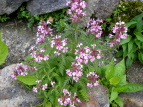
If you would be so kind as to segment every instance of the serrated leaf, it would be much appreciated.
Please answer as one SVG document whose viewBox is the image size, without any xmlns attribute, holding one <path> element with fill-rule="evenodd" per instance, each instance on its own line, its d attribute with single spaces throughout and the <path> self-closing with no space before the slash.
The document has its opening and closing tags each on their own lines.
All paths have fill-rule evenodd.
<svg viewBox="0 0 143 107">
<path fill-rule="evenodd" d="M 115 69 L 114 75 L 115 77 L 119 77 L 123 75 L 124 75 L 125 71 L 125 66 L 124 59 L 117 64 L 115 66 L 114 71 Z"/>
<path fill-rule="evenodd" d="M 136 38 L 135 37 L 135 41 L 134 39 L 135 43 L 139 49 L 143 48 L 141 46 L 142 42 L 140 41 Z"/>
<path fill-rule="evenodd" d="M 110 95 L 110 103 L 118 97 L 118 92 L 114 91 L 114 89 L 113 87 Z"/>
<path fill-rule="evenodd" d="M 120 107 L 124 107 L 122 106 L 124 105 L 122 99 L 119 97 L 118 96 L 115 100 L 115 101 Z"/>
<path fill-rule="evenodd" d="M 117 77 L 113 77 L 109 80 L 111 85 L 115 85 L 119 83 L 120 81 L 121 80 Z"/>
<path fill-rule="evenodd" d="M 89 101 L 89 97 L 86 91 L 85 90 L 81 90 L 79 91 L 81 95 L 84 99 L 84 100 Z"/>
<path fill-rule="evenodd" d="M 128 53 L 130 53 L 130 52 L 133 48 L 134 41 L 132 40 L 134 39 L 130 40 L 130 42 L 128 44 Z"/>
<path fill-rule="evenodd" d="M 25 84 L 30 85 L 36 85 L 37 84 L 36 80 L 38 79 L 34 76 L 25 75 L 27 76 L 25 76 L 19 75 L 15 77 L 17 78 L 17 79 Z"/>
<path fill-rule="evenodd" d="M 132 36 L 129 35 L 126 39 L 121 39 L 121 43 L 120 41 L 121 44 L 125 44 L 129 42 L 131 40 Z"/>
<path fill-rule="evenodd" d="M 143 25 L 143 20 L 142 19 L 137 23 L 136 28 L 136 30 L 140 32 L 142 31 Z"/>
<path fill-rule="evenodd" d="M 128 67 L 132 65 L 133 61 L 132 59 L 127 58 L 126 61 L 126 66 Z"/>
<path fill-rule="evenodd" d="M 122 92 L 127 89 L 127 86 L 124 86 L 120 87 L 114 88 L 114 92 L 115 91 L 119 93 Z"/>
<path fill-rule="evenodd" d="M 137 31 L 133 33 L 136 35 L 137 39 L 141 41 L 142 43 L 143 41 L 143 34 L 141 32 L 137 32 Z"/>
<path fill-rule="evenodd" d="M 125 86 L 128 88 L 122 92 L 133 92 L 142 91 L 143 89 L 143 85 L 139 84 L 126 84 Z"/>
<path fill-rule="evenodd" d="M 141 63 L 143 63 L 143 52 L 139 51 L 141 52 L 138 52 L 138 58 Z"/>
<path fill-rule="evenodd" d="M 128 53 L 127 49 L 128 45 L 127 43 L 122 45 L 123 51 L 123 57 L 126 57 Z"/>
</svg>

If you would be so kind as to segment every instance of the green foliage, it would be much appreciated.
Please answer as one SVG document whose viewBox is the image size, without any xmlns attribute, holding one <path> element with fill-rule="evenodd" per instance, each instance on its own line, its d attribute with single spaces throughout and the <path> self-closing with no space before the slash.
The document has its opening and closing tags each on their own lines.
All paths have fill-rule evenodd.
<svg viewBox="0 0 143 107">
<path fill-rule="evenodd" d="M 63 21 L 64 21 L 68 23 L 71 21 L 67 20 L 65 21 L 64 18 L 65 20 L 68 16 L 67 17 L 66 12 L 67 8 L 62 9 L 57 11 L 45 14 L 39 15 L 37 15 L 31 16 L 30 12 L 27 11 L 25 6 L 21 6 L 19 10 L 16 11 L 16 18 L 26 20 L 28 20 L 28 24 L 27 25 L 28 27 L 32 27 L 33 25 L 38 23 L 44 20 L 46 20 L 50 19 L 52 21 L 52 25 L 50 26 L 56 27 L 57 32 L 58 31 L 62 31 L 65 27 L 63 23 Z M 0 18 L 0 22 L 6 22 L 7 20 L 12 18 L 14 16 L 12 15 L 1 15 Z M 14 15 L 15 17 L 15 12 Z"/>
<path fill-rule="evenodd" d="M 129 36 L 128 35 L 127 39 L 121 40 L 121 45 L 122 45 L 119 51 L 116 56 L 118 57 L 123 56 L 125 59 L 126 57 L 126 66 L 129 67 L 132 63 L 133 61 L 137 59 L 142 63 L 143 63 L 143 22 L 142 17 L 143 19 L 143 13 L 141 14 L 140 14 L 131 19 L 128 23 L 125 24 L 128 26 L 128 32 L 127 32 Z"/>
<path fill-rule="evenodd" d="M 17 13 L 17 18 L 22 19 L 27 19 L 29 23 L 28 22 L 28 27 L 31 27 L 34 23 L 38 23 L 39 21 L 48 20 L 48 19 L 51 20 L 53 28 L 54 27 L 56 27 L 57 31 L 62 31 L 64 28 L 63 21 L 62 23 L 63 19 L 65 19 L 67 17 L 66 12 L 67 8 L 64 8 L 64 9 L 49 13 L 41 15 L 37 15 L 31 16 L 29 12 L 28 12 L 24 6 L 23 5 Z"/>
<path fill-rule="evenodd" d="M 7 45 L 3 42 L 2 41 L 2 33 L 0 31 L 0 65 L 4 63 L 6 58 L 8 54 L 8 49 Z"/>
<path fill-rule="evenodd" d="M 17 79 L 25 84 L 30 85 L 36 85 L 37 83 L 36 82 L 37 78 L 34 76 L 27 76 L 29 75 L 23 76 L 19 75 L 18 74 Z"/>
<path fill-rule="evenodd" d="M 1 15 L 0 18 L 0 22 L 4 22 L 8 20 L 9 19 L 11 18 L 7 15 Z"/>
<path fill-rule="evenodd" d="M 143 85 L 137 84 L 128 84 L 126 81 L 125 69 L 125 65 L 124 60 L 121 61 L 117 64 L 115 66 L 113 62 L 112 62 L 108 65 L 106 65 L 105 75 L 105 79 L 103 80 L 101 81 L 103 81 L 103 85 L 107 86 L 109 90 L 110 98 L 110 102 L 113 107 L 117 104 L 121 107 L 123 107 L 123 102 L 121 98 L 117 96 L 119 95 L 118 94 L 121 92 L 135 92 L 143 90 Z M 106 85 L 104 81 L 108 81 L 106 83 Z"/>
<path fill-rule="evenodd" d="M 113 11 L 112 15 L 105 19 L 105 23 L 103 24 L 103 28 L 108 31 L 110 31 L 114 24 L 119 21 L 122 20 L 120 21 L 128 22 L 134 17 L 139 14 L 143 12 L 143 2 L 139 1 L 132 1 L 124 2 L 123 0 L 121 1 L 120 2 L 120 3 L 117 8 Z"/>
</svg>

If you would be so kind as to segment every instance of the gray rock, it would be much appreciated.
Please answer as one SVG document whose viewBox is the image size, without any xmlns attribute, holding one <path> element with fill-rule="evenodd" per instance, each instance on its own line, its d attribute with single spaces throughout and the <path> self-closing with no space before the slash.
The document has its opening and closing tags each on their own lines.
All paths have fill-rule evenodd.
<svg viewBox="0 0 143 107">
<path fill-rule="evenodd" d="M 83 21 L 81 25 L 83 26 L 87 25 L 85 24 L 88 23 L 91 16 L 93 16 L 100 19 L 104 19 L 111 15 L 113 11 L 119 4 L 119 1 L 121 0 L 86 0 L 87 4 L 88 4 L 86 9 L 85 10 L 87 14 L 83 19 Z"/>
<path fill-rule="evenodd" d="M 133 62 L 132 66 L 128 69 L 127 76 L 127 80 L 129 83 L 142 84 L 143 84 L 143 64 L 142 64 L 138 61 L 134 61 L 136 62 Z"/>
<path fill-rule="evenodd" d="M 100 85 L 99 86 L 93 87 L 91 89 L 89 93 L 89 101 L 87 102 L 83 102 L 78 106 L 81 107 L 109 107 L 109 100 L 108 91 L 107 87 Z"/>
<path fill-rule="evenodd" d="M 119 4 L 120 0 L 99 0 L 98 4 L 97 5 L 96 3 L 97 7 L 98 8 L 94 9 L 95 13 L 95 15 L 97 18 L 104 19 L 111 15 L 113 11 Z"/>
<path fill-rule="evenodd" d="M 20 7 L 22 3 L 27 1 L 29 0 L 0 0 L 0 15 L 6 14 L 10 14 L 15 11 Z"/>
<path fill-rule="evenodd" d="M 27 8 L 26 6 L 27 10 L 32 14 L 30 15 L 36 15 L 39 14 L 37 15 L 47 13 L 61 9 L 67 7 L 66 4 L 66 0 L 30 0 L 27 4 Z"/>
<path fill-rule="evenodd" d="M 143 91 L 139 91 L 141 92 L 127 93 L 123 93 L 119 95 L 123 100 L 124 104 L 124 107 L 143 107 Z"/>
<path fill-rule="evenodd" d="M 143 0 L 124 0 L 125 2 L 132 1 L 143 1 Z"/>
<path fill-rule="evenodd" d="M 10 76 L 13 71 L 13 68 L 17 67 L 16 66 L 14 63 L 13 65 L 11 65 L 2 69 L 1 71 L 0 69 L 0 106 L 3 107 L 31 107 L 30 104 L 33 105 L 37 105 L 35 104 L 41 103 L 42 100 L 36 98 L 36 94 L 31 91 L 26 91 L 26 89 L 17 81 L 13 80 Z"/>
<path fill-rule="evenodd" d="M 20 62 L 24 60 L 27 55 L 28 55 L 30 46 L 34 43 L 35 43 L 34 37 L 35 39 L 36 35 L 36 27 L 30 28 L 27 27 L 27 23 L 19 20 L 20 21 L 16 20 L 13 20 L 13 21 L 2 23 L 0 23 L 0 31 L 2 31 L 3 36 L 3 40 L 7 45 L 9 49 L 9 54 L 6 60 L 6 63 L 2 66 L 6 66 L 11 64 Z"/>
<path fill-rule="evenodd" d="M 142 79 L 143 75 L 143 64 L 142 64 L 138 61 L 134 61 L 131 67 L 128 69 L 127 74 L 127 80 L 129 83 L 138 84 L 143 84 L 143 77 Z M 121 93 L 120 96 L 123 100 L 124 102 L 124 107 L 143 107 L 143 91 L 138 91 L 140 92 L 128 93 Z"/>
</svg>

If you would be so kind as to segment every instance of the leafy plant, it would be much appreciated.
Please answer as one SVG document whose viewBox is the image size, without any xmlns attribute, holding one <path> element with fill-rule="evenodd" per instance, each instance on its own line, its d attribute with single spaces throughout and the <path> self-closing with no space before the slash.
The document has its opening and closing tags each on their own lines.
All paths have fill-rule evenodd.
<svg viewBox="0 0 143 107">
<path fill-rule="evenodd" d="M 0 18 L 0 22 L 4 22 L 8 20 L 9 19 L 11 18 L 7 15 L 1 15 Z"/>
<path fill-rule="evenodd" d="M 139 1 L 132 1 L 124 2 L 124 0 L 121 0 L 120 3 L 117 8 L 113 11 L 112 15 L 106 18 L 103 24 L 103 29 L 104 29 L 109 32 L 112 28 L 115 23 L 122 20 L 123 21 L 127 23 L 128 22 L 134 17 L 137 15 L 142 13 L 143 11 L 143 2 Z"/>
<path fill-rule="evenodd" d="M 128 93 L 129 92 L 135 92 L 143 90 L 143 85 L 137 84 L 131 84 L 127 83 L 126 79 L 125 70 L 126 72 L 125 67 L 124 58 L 123 60 L 118 63 L 119 64 L 114 65 L 114 64 L 113 60 L 110 64 L 103 66 L 104 67 L 100 69 L 105 69 L 104 70 L 105 71 L 104 75 L 101 75 L 106 78 L 101 78 L 101 83 L 103 83 L 103 85 L 107 86 L 109 90 L 110 100 L 110 104 L 114 107 L 115 105 L 115 103 L 119 105 L 119 107 L 123 107 L 123 103 L 122 99 L 118 96 L 119 93 L 124 92 Z M 104 71 L 102 70 L 100 70 L 102 71 Z"/>
<path fill-rule="evenodd" d="M 128 32 L 127 32 L 129 36 L 128 36 L 126 40 L 124 39 L 125 40 L 121 40 L 121 45 L 122 45 L 119 52 L 118 52 L 116 56 L 124 56 L 122 57 L 126 58 L 126 65 L 129 67 L 132 63 L 133 61 L 137 59 L 142 63 L 143 63 L 143 19 L 142 21 L 143 17 L 143 13 L 141 14 L 140 14 L 134 17 L 134 18 L 129 21 L 131 22 L 126 23 L 126 26 L 128 26 Z"/>
<path fill-rule="evenodd" d="M 38 29 L 35 45 L 30 48 L 31 53 L 27 58 L 27 62 L 22 63 L 18 64 L 12 75 L 11 75 L 13 79 L 17 79 L 26 85 L 30 85 L 34 88 L 30 89 L 34 92 L 38 93 L 39 97 L 44 99 L 42 106 L 52 107 L 69 106 L 74 107 L 78 105 L 82 101 L 88 101 L 88 90 L 92 87 L 99 85 L 99 76 L 104 74 L 100 68 L 103 63 L 107 65 L 108 61 L 104 55 L 115 49 L 114 46 L 119 45 L 119 41 L 122 37 L 122 39 L 126 39 L 126 35 L 125 31 L 127 30 L 123 22 L 119 22 L 113 27 L 114 31 L 110 36 L 110 40 L 106 39 L 107 43 L 101 38 L 102 32 L 101 24 L 103 21 L 99 19 L 95 20 L 91 18 L 87 25 L 87 29 L 83 29 L 80 23 L 82 19 L 86 13 L 84 10 L 87 4 L 85 1 L 81 1 L 77 2 L 74 0 L 71 3 L 67 2 L 68 5 L 70 5 L 71 9 L 68 9 L 67 12 L 71 21 L 70 25 L 62 21 L 62 25 L 66 27 L 63 32 L 56 35 L 55 36 L 51 27 L 51 20 L 44 21 L 39 24 Z M 117 75 L 121 75 L 125 72 L 121 70 L 117 67 L 114 69 L 118 70 L 119 74 L 113 73 L 117 77 L 111 78 L 108 74 L 107 84 L 109 80 L 110 85 L 115 85 L 119 84 L 121 80 Z M 116 99 L 117 93 L 112 89 L 115 94 L 116 94 L 115 98 L 111 97 L 111 102 Z M 119 64 L 123 69 L 123 65 Z M 77 9 L 80 10 L 80 15 Z M 120 100 L 118 97 L 117 101 Z"/>
<path fill-rule="evenodd" d="M 8 49 L 7 45 L 3 42 L 2 41 L 2 33 L 0 31 L 0 65 L 4 63 L 6 58 L 8 54 Z"/>
<path fill-rule="evenodd" d="M 41 15 L 37 15 L 31 16 L 30 12 L 27 11 L 25 7 L 26 6 L 22 6 L 17 13 L 17 18 L 22 19 L 27 19 L 29 21 L 28 26 L 29 27 L 30 27 L 35 23 L 39 22 L 40 21 L 47 20 L 51 19 L 52 21 L 52 26 L 56 27 L 58 31 L 64 30 L 62 29 L 64 28 L 63 24 L 61 24 L 63 19 L 65 19 L 67 17 L 66 12 L 67 8 L 64 8 L 64 9 L 49 13 Z"/>
</svg>

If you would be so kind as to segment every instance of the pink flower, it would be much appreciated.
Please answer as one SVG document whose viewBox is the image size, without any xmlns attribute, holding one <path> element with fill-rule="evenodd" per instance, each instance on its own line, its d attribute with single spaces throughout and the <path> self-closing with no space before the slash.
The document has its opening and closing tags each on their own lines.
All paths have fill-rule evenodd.
<svg viewBox="0 0 143 107">
<path fill-rule="evenodd" d="M 82 10 L 87 6 L 87 3 L 85 1 L 79 0 L 72 0 L 71 4 L 70 2 L 68 2 L 65 4 L 70 6 L 70 9 L 67 10 L 67 14 L 70 15 L 70 19 L 74 22 L 80 22 L 84 15 L 85 17 L 86 14 L 87 13 Z"/>
<path fill-rule="evenodd" d="M 43 82 L 40 80 L 36 80 L 37 83 Z"/>
<path fill-rule="evenodd" d="M 129 36 L 125 33 L 127 33 L 128 28 L 126 27 L 124 22 L 120 21 L 116 23 L 112 29 L 112 33 L 113 31 L 114 35 L 113 34 L 109 34 L 109 38 L 111 38 L 111 42 L 109 43 L 110 47 L 114 47 L 112 46 L 119 44 L 121 39 L 125 39 Z"/>
<path fill-rule="evenodd" d="M 48 85 L 47 84 L 43 85 L 42 86 L 42 90 L 48 89 L 47 88 Z"/>
<path fill-rule="evenodd" d="M 38 88 L 33 87 L 32 91 L 36 93 L 38 92 L 37 89 Z"/>
<path fill-rule="evenodd" d="M 87 33 L 92 34 L 96 35 L 94 36 L 98 38 L 101 37 L 102 33 L 102 28 L 100 24 L 104 22 L 103 21 L 99 19 L 98 19 L 95 21 L 94 19 L 90 19 L 89 23 L 87 25 Z"/>
<path fill-rule="evenodd" d="M 60 105 L 67 106 L 69 105 L 71 107 L 75 107 L 75 103 L 81 103 L 81 101 L 77 98 L 77 94 L 75 92 L 73 97 L 72 94 L 73 93 L 70 93 L 67 89 L 63 89 L 63 95 L 64 93 L 63 97 L 58 99 L 58 102 Z"/>
<path fill-rule="evenodd" d="M 99 77 L 98 74 L 97 76 L 95 72 L 90 72 L 88 73 L 87 73 L 86 77 L 88 77 L 90 82 L 86 84 L 88 85 L 87 86 L 91 88 L 91 87 L 99 85 L 99 82 L 95 79 Z"/>
</svg>

